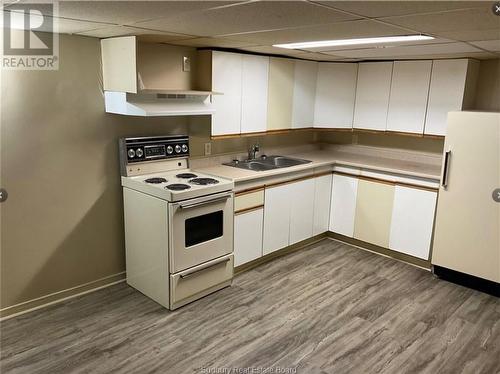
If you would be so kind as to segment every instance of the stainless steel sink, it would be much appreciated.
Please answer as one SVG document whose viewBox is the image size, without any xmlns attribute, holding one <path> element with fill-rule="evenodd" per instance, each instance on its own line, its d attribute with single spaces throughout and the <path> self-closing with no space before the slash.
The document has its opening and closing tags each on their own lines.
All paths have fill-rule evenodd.
<svg viewBox="0 0 500 374">
<path fill-rule="evenodd" d="M 304 164 L 312 162 L 307 160 L 288 157 L 282 156 L 272 155 L 274 156 L 264 156 L 254 159 L 250 160 L 240 161 L 235 160 L 229 163 L 225 163 L 224 165 L 250 170 L 257 171 L 263 171 L 276 169 L 289 167 Z"/>
</svg>

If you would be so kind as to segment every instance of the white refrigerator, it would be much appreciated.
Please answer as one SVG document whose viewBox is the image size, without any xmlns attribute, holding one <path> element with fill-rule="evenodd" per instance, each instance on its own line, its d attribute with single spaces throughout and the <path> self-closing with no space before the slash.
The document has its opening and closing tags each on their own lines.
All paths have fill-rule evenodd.
<svg viewBox="0 0 500 374">
<path fill-rule="evenodd" d="M 443 166 L 437 206 L 432 257 L 431 261 L 436 275 L 466 284 L 472 282 L 471 287 L 485 288 L 487 292 L 498 294 L 500 278 L 500 201 L 500 119 L 500 113 L 486 112 L 449 112 L 447 130 L 445 140 Z"/>
</svg>

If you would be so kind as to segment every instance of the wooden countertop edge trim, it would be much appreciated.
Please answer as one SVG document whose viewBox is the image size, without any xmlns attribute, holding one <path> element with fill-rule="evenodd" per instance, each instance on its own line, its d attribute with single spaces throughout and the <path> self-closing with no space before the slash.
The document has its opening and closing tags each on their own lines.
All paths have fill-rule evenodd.
<svg viewBox="0 0 500 374">
<path fill-rule="evenodd" d="M 237 215 L 241 214 L 246 213 L 264 208 L 264 204 L 259 204 L 261 205 L 246 208 L 238 210 L 235 211 L 234 214 Z"/>
<path fill-rule="evenodd" d="M 261 186 L 250 188 L 235 192 L 235 197 L 236 197 L 257 192 L 258 192 L 265 189 L 265 185 L 261 185 Z"/>
<path fill-rule="evenodd" d="M 393 185 L 397 185 L 409 187 L 428 191 L 433 192 L 438 192 L 440 188 L 437 188 L 425 186 L 409 183 L 396 181 L 390 181 L 378 178 L 358 175 L 341 172 L 334 171 L 333 174 L 335 174 L 364 180 L 371 181 L 384 184 Z"/>
<path fill-rule="evenodd" d="M 325 172 L 308 175 L 291 179 L 283 181 L 278 182 L 274 182 L 265 184 L 265 188 L 270 188 L 278 186 L 296 182 L 309 179 L 331 174 L 334 172 L 332 171 L 328 171 L 330 172 Z"/>
</svg>

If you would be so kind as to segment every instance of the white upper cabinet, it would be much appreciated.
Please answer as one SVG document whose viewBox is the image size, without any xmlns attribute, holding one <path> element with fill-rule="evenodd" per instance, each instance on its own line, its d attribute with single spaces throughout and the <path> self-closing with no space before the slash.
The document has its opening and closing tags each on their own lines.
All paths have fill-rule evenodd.
<svg viewBox="0 0 500 374">
<path fill-rule="evenodd" d="M 221 95 L 212 95 L 212 102 L 215 112 L 212 116 L 212 135 L 238 134 L 240 133 L 242 93 L 242 56 L 241 54 L 212 51 L 212 91 L 224 93 Z"/>
<path fill-rule="evenodd" d="M 431 72 L 432 61 L 398 61 L 394 62 L 387 123 L 387 130 L 392 131 L 423 134 Z"/>
<path fill-rule="evenodd" d="M 292 128 L 300 128 L 313 127 L 317 72 L 318 63 L 313 61 L 308 61 L 296 60 L 294 68 L 294 85 L 293 94 L 292 117 Z"/>
<path fill-rule="evenodd" d="M 290 129 L 292 124 L 292 117 L 294 82 L 295 61 L 291 59 L 272 57 L 270 58 L 269 73 L 268 96 L 268 111 L 267 130 L 277 130 Z"/>
<path fill-rule="evenodd" d="M 434 60 L 433 63 L 427 111 L 424 133 L 432 135 L 446 135 L 447 114 L 451 111 L 458 111 L 472 108 L 472 100 L 475 93 L 479 64 L 477 60 L 461 59 L 456 59 L 452 60 Z"/>
<path fill-rule="evenodd" d="M 436 204 L 437 192 L 401 186 L 396 186 L 395 189 L 390 234 L 389 248 L 397 251 L 423 259 L 428 260 L 429 256 L 433 227 L 435 210 Z"/>
<path fill-rule="evenodd" d="M 314 127 L 321 128 L 352 128 L 353 120 L 354 106 L 356 94 L 356 83 L 358 71 L 358 63 L 319 63 L 316 90 L 316 94 L 314 116 Z"/>
<path fill-rule="evenodd" d="M 241 133 L 245 133 L 262 132 L 266 131 L 267 123 L 268 87 L 269 65 L 269 57 L 252 55 L 242 55 L 242 73 L 241 102 Z"/>
<path fill-rule="evenodd" d="M 393 66 L 393 62 L 369 62 L 365 63 L 359 63 L 354 116 L 354 128 L 386 131 L 387 115 L 389 101 Z"/>
</svg>

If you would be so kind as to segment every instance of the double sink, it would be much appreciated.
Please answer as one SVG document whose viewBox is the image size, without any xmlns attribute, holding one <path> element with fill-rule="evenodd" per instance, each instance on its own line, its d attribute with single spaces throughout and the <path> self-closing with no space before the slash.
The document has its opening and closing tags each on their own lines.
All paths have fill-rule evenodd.
<svg viewBox="0 0 500 374">
<path fill-rule="evenodd" d="M 242 161 L 234 160 L 228 163 L 224 163 L 224 165 L 250 170 L 257 171 L 264 171 L 277 169 L 300 165 L 312 162 L 308 160 L 294 158 L 283 156 L 274 155 L 272 156 L 263 156 L 254 159 Z"/>
</svg>

